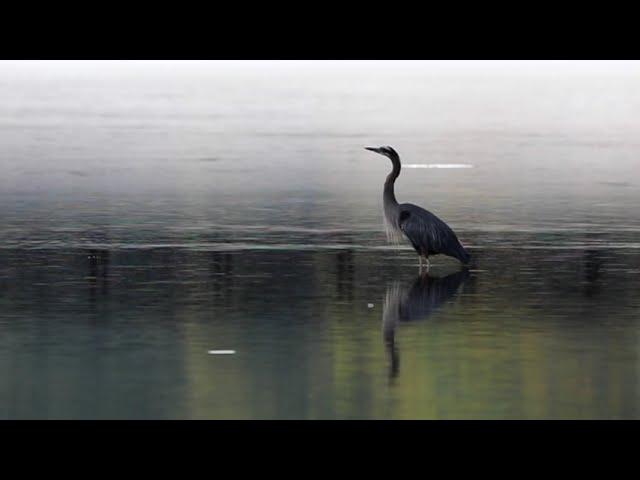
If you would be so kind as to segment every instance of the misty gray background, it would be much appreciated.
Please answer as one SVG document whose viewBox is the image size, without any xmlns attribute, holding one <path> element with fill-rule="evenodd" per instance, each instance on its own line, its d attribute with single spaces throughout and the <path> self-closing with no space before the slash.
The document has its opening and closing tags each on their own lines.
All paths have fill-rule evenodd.
<svg viewBox="0 0 640 480">
<path fill-rule="evenodd" d="M 380 191 L 389 163 L 363 150 L 362 146 L 389 144 L 397 149 L 406 163 L 466 163 L 475 168 L 454 170 L 404 170 L 397 187 L 399 200 L 422 204 L 461 229 L 477 229 L 597 226 L 616 216 L 619 229 L 638 225 L 637 117 L 640 106 L 640 65 L 636 62 L 133 62 L 0 62 L 0 161 L 4 224 L 20 223 L 20 215 L 29 214 L 39 229 L 59 226 L 100 213 L 102 225 L 167 220 L 190 227 L 215 223 L 337 227 L 377 230 L 380 222 Z"/>
</svg>

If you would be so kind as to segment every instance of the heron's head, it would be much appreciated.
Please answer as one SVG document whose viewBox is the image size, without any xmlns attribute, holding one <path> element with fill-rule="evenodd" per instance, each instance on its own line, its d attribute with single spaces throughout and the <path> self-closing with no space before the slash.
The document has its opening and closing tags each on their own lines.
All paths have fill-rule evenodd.
<svg viewBox="0 0 640 480">
<path fill-rule="evenodd" d="M 380 147 L 365 147 L 365 149 L 369 150 L 387 157 L 391 159 L 397 158 L 399 157 L 397 153 L 392 147 L 388 146 L 382 146 Z"/>
</svg>

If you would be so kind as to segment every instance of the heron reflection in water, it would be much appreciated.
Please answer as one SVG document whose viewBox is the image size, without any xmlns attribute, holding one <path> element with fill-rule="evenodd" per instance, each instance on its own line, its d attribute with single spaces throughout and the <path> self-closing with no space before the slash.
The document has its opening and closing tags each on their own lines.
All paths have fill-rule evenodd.
<svg viewBox="0 0 640 480">
<path fill-rule="evenodd" d="M 383 338 L 391 359 L 390 374 L 391 379 L 397 378 L 399 371 L 399 354 L 395 339 L 395 334 L 399 323 L 426 319 L 444 304 L 448 300 L 455 296 L 460 286 L 468 279 L 470 274 L 467 268 L 444 277 L 432 277 L 427 273 L 421 274 L 410 284 L 403 285 L 399 282 L 395 282 L 387 288 L 383 308 Z"/>
</svg>

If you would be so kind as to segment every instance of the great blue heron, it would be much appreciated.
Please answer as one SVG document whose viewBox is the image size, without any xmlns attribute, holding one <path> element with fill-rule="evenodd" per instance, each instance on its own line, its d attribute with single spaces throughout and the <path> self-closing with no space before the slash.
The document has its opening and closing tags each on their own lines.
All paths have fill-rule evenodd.
<svg viewBox="0 0 640 480">
<path fill-rule="evenodd" d="M 394 192 L 394 184 L 400 173 L 401 165 L 398 153 L 391 146 L 365 147 L 366 149 L 388 157 L 394 166 L 385 181 L 383 195 L 383 204 L 385 223 L 389 239 L 397 240 L 403 234 L 409 240 L 419 256 L 420 264 L 422 270 L 422 259 L 425 258 L 428 269 L 430 255 L 442 254 L 456 258 L 465 265 L 469 262 L 470 256 L 461 244 L 453 231 L 446 223 L 430 212 L 418 206 L 408 203 L 398 204 Z"/>
</svg>

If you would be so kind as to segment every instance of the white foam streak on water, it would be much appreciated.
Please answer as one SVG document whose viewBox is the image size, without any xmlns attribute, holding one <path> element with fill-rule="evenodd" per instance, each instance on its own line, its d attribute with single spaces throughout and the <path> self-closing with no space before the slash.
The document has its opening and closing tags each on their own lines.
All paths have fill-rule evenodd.
<svg viewBox="0 0 640 480">
<path fill-rule="evenodd" d="M 402 168 L 420 169 L 427 168 L 450 169 L 473 168 L 474 166 L 470 164 L 405 164 Z"/>
</svg>

